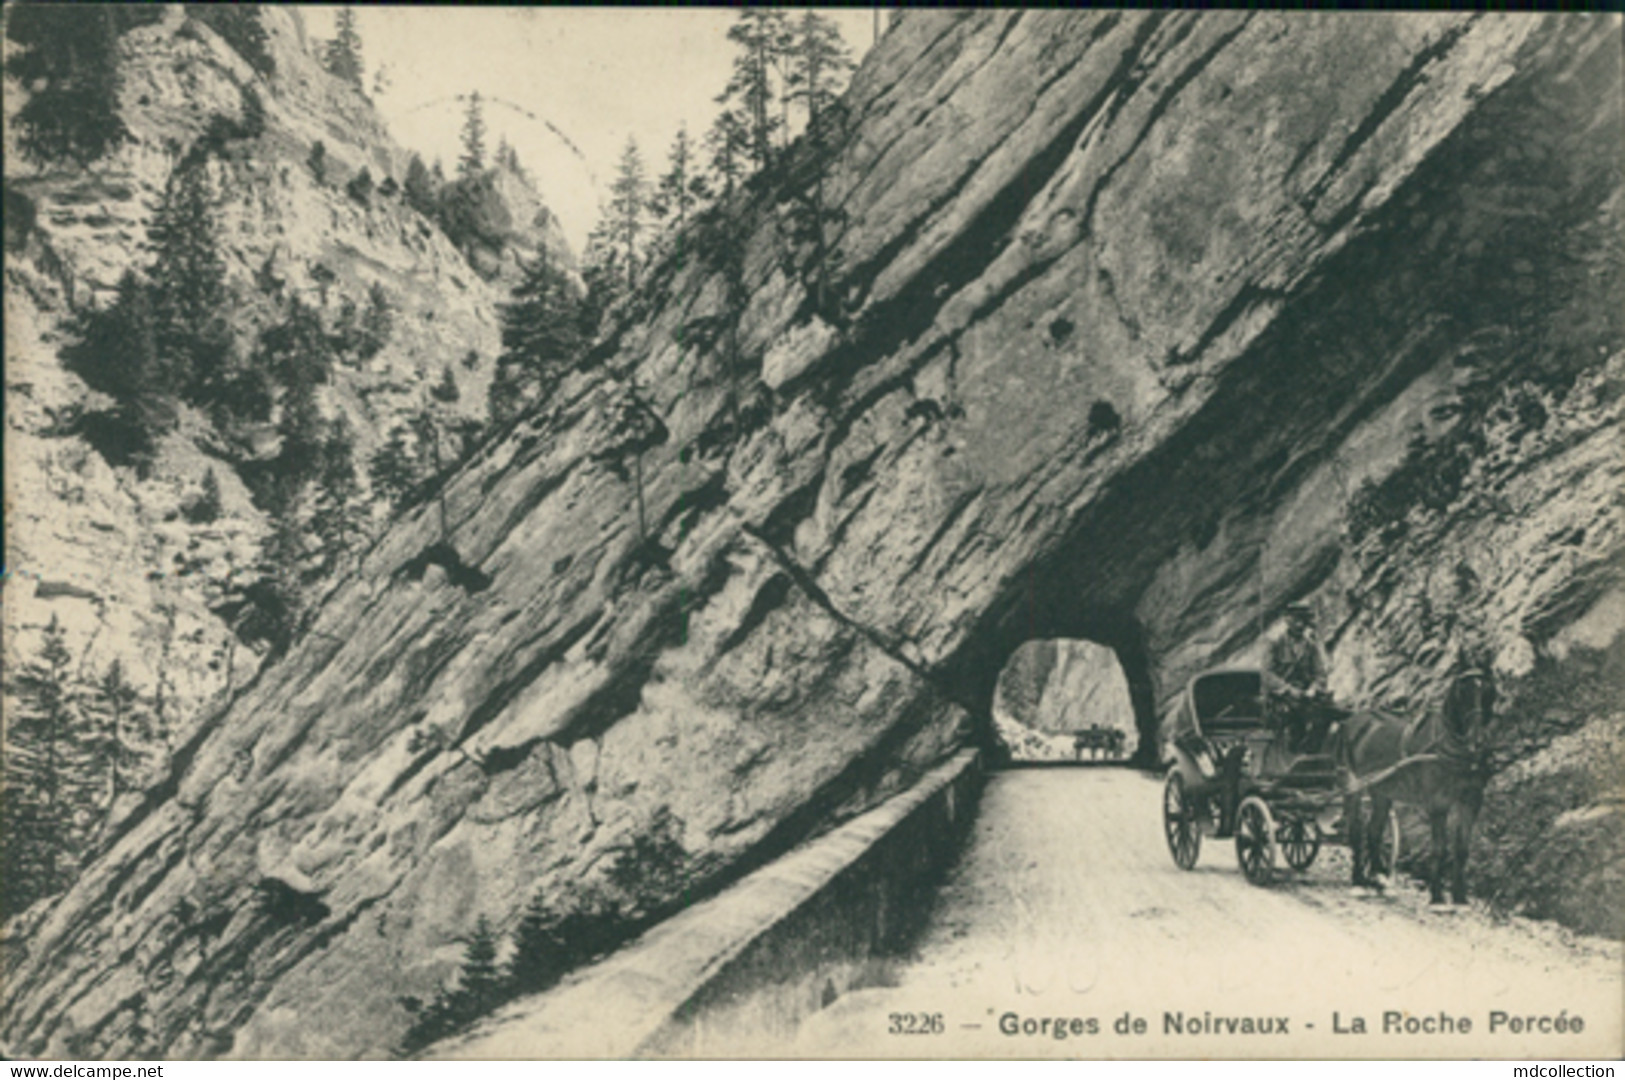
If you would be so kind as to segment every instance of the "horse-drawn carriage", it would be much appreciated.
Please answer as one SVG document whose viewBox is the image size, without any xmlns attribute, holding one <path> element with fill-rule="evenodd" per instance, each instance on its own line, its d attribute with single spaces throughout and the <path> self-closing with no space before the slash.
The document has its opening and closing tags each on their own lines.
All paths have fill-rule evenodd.
<svg viewBox="0 0 1625 1080">
<path fill-rule="evenodd" d="M 1333 757 L 1321 746 L 1304 747 L 1301 735 L 1271 725 L 1265 712 L 1262 674 L 1256 669 L 1237 668 L 1208 671 L 1192 680 L 1164 727 L 1164 760 L 1170 762 L 1164 790 L 1163 815 L 1165 836 L 1175 863 L 1185 871 L 1195 867 L 1204 835 L 1220 839 L 1234 838 L 1238 862 L 1248 881 L 1264 885 L 1274 877 L 1279 860 L 1295 871 L 1305 871 L 1314 863 L 1323 844 L 1347 842 L 1345 807 L 1350 791 Z M 1393 808 L 1384 803 L 1375 858 L 1380 868 L 1397 866 L 1401 833 Z M 1321 729 L 1344 715 L 1327 701 L 1315 706 L 1327 710 Z"/>
</svg>

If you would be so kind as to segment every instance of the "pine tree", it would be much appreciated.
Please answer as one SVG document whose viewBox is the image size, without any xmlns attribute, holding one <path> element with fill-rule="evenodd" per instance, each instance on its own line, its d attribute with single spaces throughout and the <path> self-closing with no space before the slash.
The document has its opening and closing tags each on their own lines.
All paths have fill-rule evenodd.
<svg viewBox="0 0 1625 1080">
<path fill-rule="evenodd" d="M 0 792 L 0 920 L 8 920 L 51 891 L 46 885 L 48 860 L 57 849 L 48 805 L 43 803 L 13 741 L 9 738 L 4 760 L 3 788 Z"/>
<path fill-rule="evenodd" d="M 218 479 L 213 468 L 208 468 L 202 482 L 202 494 L 199 505 L 199 512 L 206 523 L 217 520 L 222 511 L 222 497 Z"/>
<path fill-rule="evenodd" d="M 456 985 L 442 988 L 434 1000 L 425 1007 L 413 1002 L 408 1005 L 418 1014 L 403 1039 L 402 1052 L 410 1054 L 459 1030 L 506 1001 L 510 985 L 497 964 L 498 938 L 488 919 L 482 915 L 477 921 L 474 931 L 465 941 L 464 957 Z"/>
<path fill-rule="evenodd" d="M 437 206 L 438 190 L 428 169 L 419 155 L 413 152 L 408 164 L 403 186 L 406 202 L 422 216 L 433 218 Z"/>
<path fill-rule="evenodd" d="M 230 336 L 222 317 L 226 295 L 224 262 L 219 252 L 213 212 L 213 195 L 205 168 L 200 165 L 179 170 L 172 176 L 148 234 L 157 254 L 151 273 L 156 344 L 161 364 L 160 385 L 165 391 L 185 394 L 199 401 L 216 387 L 222 375 Z"/>
<path fill-rule="evenodd" d="M 372 456 L 369 462 L 370 483 L 374 492 L 389 500 L 393 510 L 398 512 L 415 489 L 417 482 L 416 464 L 409 440 L 409 433 L 405 426 L 398 424 L 392 427 L 385 442 Z"/>
<path fill-rule="evenodd" d="M 345 295 L 340 298 L 338 313 L 334 320 L 328 338 L 334 357 L 358 355 L 361 347 L 361 317 L 360 310 L 355 300 L 351 296 Z"/>
<path fill-rule="evenodd" d="M 300 503 L 303 490 L 302 486 L 293 491 L 284 506 L 271 515 L 272 530 L 262 550 L 261 574 L 255 603 L 259 610 L 260 634 L 268 641 L 271 658 L 281 657 L 292 644 L 304 614 L 306 570 L 309 554 Z"/>
<path fill-rule="evenodd" d="M 275 73 L 275 61 L 269 51 L 268 37 L 261 21 L 259 5 L 247 3 L 228 4 L 188 4 L 188 14 L 209 26 L 261 75 L 268 77 Z"/>
<path fill-rule="evenodd" d="M 807 10 L 797 26 L 793 47 L 796 93 L 805 107 L 809 137 L 817 141 L 825 140 L 829 136 L 821 122 L 836 100 L 853 65 L 849 50 L 836 24 L 812 10 Z"/>
<path fill-rule="evenodd" d="M 72 660 L 58 616 L 52 614 L 38 658 L 24 665 L 14 678 L 12 689 L 19 705 L 6 725 L 6 804 L 16 803 L 17 819 L 9 823 L 21 831 L 0 838 L 7 845 L 7 862 L 12 862 L 14 844 L 23 877 L 5 883 L 7 914 L 21 909 L 37 897 L 54 893 L 65 885 L 64 864 L 70 860 L 73 846 L 73 814 L 70 791 L 70 744 L 79 720 L 67 670 Z"/>
<path fill-rule="evenodd" d="M 127 270 L 120 280 L 115 301 L 105 309 L 90 308 L 77 315 L 69 326 L 70 337 L 61 352 L 65 365 L 93 387 L 113 396 L 118 404 L 111 413 L 101 415 L 97 424 L 85 433 L 110 464 L 143 467 L 150 461 L 156 438 L 172 429 L 176 421 L 171 394 L 176 378 L 159 356 L 151 287 L 133 271 Z"/>
<path fill-rule="evenodd" d="M 807 121 L 805 143 L 810 161 L 810 179 L 806 178 L 807 170 L 797 170 L 800 180 L 790 192 L 792 207 L 790 216 L 793 243 L 812 247 L 810 288 L 816 309 L 830 318 L 839 313 L 829 311 L 830 283 L 837 257 L 830 249 L 829 232 L 843 220 L 840 212 L 827 206 L 824 191 L 824 179 L 834 149 L 838 90 L 851 66 L 850 56 L 835 24 L 809 10 L 800 21 L 794 47 L 796 93 L 806 107 Z"/>
<path fill-rule="evenodd" d="M 458 460 L 464 461 L 471 457 L 480 445 L 485 433 L 485 425 L 474 417 L 461 417 L 453 421 L 450 433 L 455 436 Z"/>
<path fill-rule="evenodd" d="M 380 282 L 375 282 L 369 287 L 367 306 L 360 323 L 357 355 L 364 361 L 377 355 L 388 342 L 394 330 L 395 323 L 394 308 L 387 291 Z"/>
<path fill-rule="evenodd" d="M 474 90 L 469 97 L 464 123 L 460 136 L 463 151 L 459 161 L 459 179 L 468 180 L 479 177 L 485 169 L 485 151 L 484 142 L 486 130 L 483 115 L 483 100 L 478 90 Z"/>
<path fill-rule="evenodd" d="M 488 399 L 489 414 L 492 424 L 504 423 L 537 401 L 547 398 L 578 360 L 582 347 L 580 311 L 574 288 L 544 247 L 524 269 L 524 276 L 512 292 L 510 301 L 499 306 L 503 351 L 497 359 Z"/>
<path fill-rule="evenodd" d="M 269 488 L 260 492 L 264 506 L 274 514 L 290 516 L 301 500 L 305 485 L 319 473 L 326 430 L 317 399 L 317 389 L 330 380 L 334 360 L 332 340 L 324 330 L 317 312 L 295 296 L 283 321 L 262 333 L 255 355 L 256 367 L 274 376 L 284 386 L 277 425 L 281 446 Z"/>
<path fill-rule="evenodd" d="M 777 78 L 777 93 L 780 109 L 780 115 L 777 127 L 781 150 L 787 149 L 791 139 L 791 102 L 801 96 L 801 73 L 795 57 L 795 31 L 786 15 L 778 24 L 772 58 L 773 70 Z"/>
<path fill-rule="evenodd" d="M 516 150 L 504 136 L 500 141 L 494 159 L 496 165 L 515 176 L 525 180 L 527 175 L 520 161 Z"/>
<path fill-rule="evenodd" d="M 730 109 L 720 112 L 704 140 L 711 154 L 710 167 L 721 180 L 723 199 L 731 198 L 736 186 L 744 176 L 749 159 L 750 142 L 748 125 L 738 111 Z"/>
<path fill-rule="evenodd" d="M 164 380 L 159 368 L 151 288 L 134 270 L 126 270 L 119 280 L 115 300 L 105 309 L 88 308 L 77 317 L 70 333 L 71 339 L 61 352 L 66 365 L 92 387 L 125 402 Z"/>
<path fill-rule="evenodd" d="M 685 124 L 680 127 L 669 154 L 667 171 L 659 179 L 651 206 L 660 217 L 674 217 L 676 229 L 680 234 L 686 227 L 689 215 L 700 200 L 704 180 L 696 166 L 693 147 Z"/>
<path fill-rule="evenodd" d="M 339 8 L 336 18 L 336 37 L 328 43 L 325 58 L 325 67 L 330 73 L 354 86 L 359 91 L 363 86 L 362 41 L 356 26 L 355 12 L 351 6 L 345 5 Z"/>
<path fill-rule="evenodd" d="M 6 60 L 7 73 L 31 89 L 27 101 L 15 115 L 21 151 L 33 160 L 44 162 L 72 159 L 85 166 L 107 154 L 130 136 L 118 112 L 119 89 L 118 38 L 132 12 L 111 5 L 86 8 L 68 5 L 29 4 L 6 8 L 6 37 L 20 49 Z"/>
<path fill-rule="evenodd" d="M 441 450 L 443 418 L 431 402 L 427 402 L 413 415 L 409 423 L 416 443 L 416 458 L 427 469 L 429 480 L 437 482 L 443 478 L 446 459 Z M 445 540 L 449 534 L 447 514 L 443 487 L 441 485 L 437 502 L 441 540 Z"/>
<path fill-rule="evenodd" d="M 136 787 L 138 772 L 146 759 L 146 744 L 150 734 L 144 731 L 135 710 L 139 692 L 125 679 L 121 662 L 115 659 L 102 678 L 92 685 L 89 702 L 95 724 L 91 745 L 93 760 L 100 765 L 106 776 L 106 792 L 104 804 L 104 824 L 115 810 L 119 795 Z"/>
<path fill-rule="evenodd" d="M 625 296 L 627 274 L 622 265 L 621 253 L 612 232 L 610 220 L 606 218 L 596 223 L 589 233 L 582 255 L 581 271 L 587 294 L 581 305 L 579 324 L 582 336 L 589 339 L 594 336 L 606 315 Z"/>
<path fill-rule="evenodd" d="M 326 427 L 317 404 L 315 384 L 302 384 L 291 388 L 285 393 L 277 428 L 281 441 L 281 449 L 276 461 L 276 472 L 267 509 L 282 516 L 292 516 L 301 499 L 305 486 L 320 472 Z"/>
<path fill-rule="evenodd" d="M 296 296 L 290 302 L 288 312 L 281 322 L 265 330 L 260 336 L 255 355 L 256 366 L 272 375 L 288 390 L 297 392 L 323 384 L 329 380 L 334 360 L 331 342 L 315 309 Z"/>
<path fill-rule="evenodd" d="M 645 452 L 669 438 L 669 431 L 636 381 L 629 383 L 615 406 L 612 435 L 616 442 L 613 453 L 617 455 L 631 454 L 633 458 L 633 479 L 640 543 L 647 543 L 648 539 L 642 460 Z"/>
<path fill-rule="evenodd" d="M 321 447 L 310 530 L 320 541 L 319 551 L 322 574 L 332 573 L 344 554 L 354 549 L 364 532 L 358 503 L 359 484 L 354 462 L 353 436 L 346 418 L 341 413 L 330 425 Z"/>
<path fill-rule="evenodd" d="M 609 221 L 610 233 L 620 248 L 628 291 L 634 288 L 642 250 L 640 242 L 648 209 L 648 183 L 635 139 L 629 138 L 617 167 L 617 174 L 610 187 Z"/>
<path fill-rule="evenodd" d="M 568 945 L 559 939 L 557 918 L 548 907 L 542 894 L 538 893 L 530 902 L 523 913 L 514 935 L 514 951 L 508 963 L 507 979 L 516 993 L 532 993 L 547 989 L 554 985 L 569 967 Z"/>
<path fill-rule="evenodd" d="M 461 976 L 461 990 L 466 1002 L 465 1008 L 467 1018 L 472 1019 L 484 1014 L 496 1005 L 501 983 L 500 972 L 497 962 L 497 935 L 485 916 L 481 914 L 468 941 Z"/>
<path fill-rule="evenodd" d="M 774 72 L 782 70 L 790 39 L 787 17 L 781 9 L 750 7 L 741 10 L 737 21 L 727 32 L 728 39 L 740 47 L 729 82 L 717 100 L 721 104 L 737 106 L 746 125 L 750 151 L 759 171 L 772 163 L 775 135 L 783 125 L 782 118 L 773 116 L 773 106 L 780 97 L 782 88 L 775 88 Z"/>
</svg>

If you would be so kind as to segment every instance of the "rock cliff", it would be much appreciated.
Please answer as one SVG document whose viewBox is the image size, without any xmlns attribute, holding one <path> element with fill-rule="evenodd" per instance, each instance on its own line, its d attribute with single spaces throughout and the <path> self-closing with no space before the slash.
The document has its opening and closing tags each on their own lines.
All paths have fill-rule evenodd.
<svg viewBox="0 0 1625 1080">
<path fill-rule="evenodd" d="M 543 245 L 569 259 L 558 225 L 525 184 L 505 171 L 492 174 L 479 260 L 488 283 L 436 225 L 408 206 L 398 190 L 408 160 L 359 91 L 322 70 L 296 10 L 263 8 L 267 70 L 259 70 L 192 11 L 170 4 L 158 21 L 126 32 L 119 41 L 119 115 L 131 137 L 112 154 L 90 165 L 35 162 L 19 151 L 14 118 L 29 89 L 8 80 L 6 147 L 6 443 L 7 531 L 6 647 L 8 668 L 38 649 L 40 630 L 56 615 L 80 669 L 101 673 L 113 660 L 182 741 L 202 718 L 252 675 L 266 652 L 263 643 L 239 641 L 223 611 L 261 572 L 267 520 L 237 476 L 275 444 L 268 424 L 233 441 L 188 407 L 146 471 L 112 467 L 92 449 L 80 420 L 106 402 L 56 360 L 73 313 L 108 302 L 122 273 L 149 263 L 148 226 L 176 169 L 202 159 L 215 197 L 213 213 L 230 295 L 229 320 L 245 343 L 296 296 L 332 327 L 367 306 L 375 288 L 391 309 L 393 328 L 374 356 L 341 365 L 322 394 L 323 413 L 348 419 L 359 463 L 417 409 L 448 365 L 460 381 L 461 400 L 446 409 L 449 422 L 481 418 L 499 340 L 495 305 L 517 277 L 513 261 Z M 222 514 L 211 522 L 190 522 L 184 514 L 211 468 L 220 482 Z M 320 177 L 309 164 L 318 143 L 325 159 Z M 348 190 L 363 168 L 374 185 Z"/>
<path fill-rule="evenodd" d="M 1201 666 L 1245 656 L 1289 599 L 1311 597 L 1330 638 L 1338 688 L 1347 698 L 1425 708 L 1463 624 L 1494 640 L 1506 692 L 1509 767 L 1498 780 L 1478 889 L 1597 930 L 1619 909 L 1617 847 L 1588 878 L 1536 896 L 1529 843 L 1557 870 L 1617 832 L 1617 695 L 1620 643 L 1620 32 L 1618 18 L 910 11 L 856 73 L 819 197 L 840 212 L 822 268 L 792 227 L 795 177 L 755 185 L 649 281 L 599 363 L 470 461 L 430 503 L 394 525 L 330 594 L 305 638 L 177 755 L 174 775 L 68 894 L 34 919 L 11 960 L 3 1038 L 23 1053 L 354 1057 L 391 1053 L 420 1001 L 452 974 L 478 917 L 508 931 L 535 897 L 558 912 L 596 904 L 633 927 L 882 797 L 965 741 L 990 737 L 990 706 L 1001 665 L 1027 639 L 1085 637 L 1117 650 L 1147 748 L 1160 706 Z M 627 432 L 634 383 L 662 423 Z"/>
</svg>

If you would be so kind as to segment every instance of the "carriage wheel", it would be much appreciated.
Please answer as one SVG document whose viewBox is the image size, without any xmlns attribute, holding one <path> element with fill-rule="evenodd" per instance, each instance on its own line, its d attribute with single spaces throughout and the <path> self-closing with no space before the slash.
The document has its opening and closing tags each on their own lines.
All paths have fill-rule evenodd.
<svg viewBox="0 0 1625 1080">
<path fill-rule="evenodd" d="M 1275 826 L 1272 815 L 1266 803 L 1254 794 L 1243 800 L 1237 814 L 1235 840 L 1238 861 L 1248 881 L 1256 885 L 1268 884 L 1273 875 L 1276 861 Z"/>
<path fill-rule="evenodd" d="M 1185 870 L 1192 870 L 1199 856 L 1201 835 L 1198 823 L 1199 817 L 1197 810 L 1185 793 L 1182 779 L 1177 771 L 1171 771 L 1165 787 L 1164 806 L 1165 837 L 1176 865 Z"/>
<path fill-rule="evenodd" d="M 1316 820 L 1297 817 L 1283 821 L 1278 834 L 1278 839 L 1284 859 L 1294 871 L 1306 871 L 1316 860 L 1322 841 L 1321 831 Z"/>
</svg>

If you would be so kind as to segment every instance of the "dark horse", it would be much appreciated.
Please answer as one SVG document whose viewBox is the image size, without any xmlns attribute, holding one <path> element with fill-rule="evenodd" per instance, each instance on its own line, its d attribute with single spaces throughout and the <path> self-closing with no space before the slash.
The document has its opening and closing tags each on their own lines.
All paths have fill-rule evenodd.
<svg viewBox="0 0 1625 1080">
<path fill-rule="evenodd" d="M 1356 886 L 1380 886 L 1380 878 L 1395 868 L 1383 865 L 1382 836 L 1393 802 L 1425 809 L 1431 826 L 1430 894 L 1433 904 L 1444 904 L 1444 873 L 1449 860 L 1452 902 L 1467 903 L 1466 866 L 1471 836 L 1489 776 L 1489 733 L 1496 693 L 1493 677 L 1486 667 L 1470 666 L 1457 670 L 1440 708 L 1413 722 L 1382 712 L 1359 712 L 1343 721 L 1330 748 L 1346 791 L 1344 817 L 1353 858 L 1353 881 Z M 1369 818 L 1362 813 L 1364 794 L 1372 798 Z"/>
</svg>

